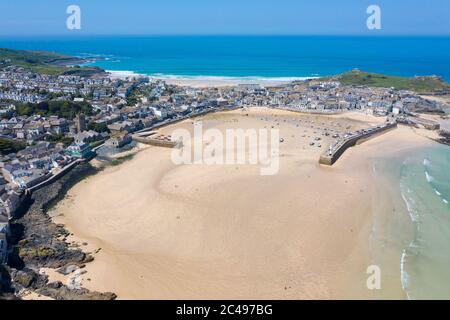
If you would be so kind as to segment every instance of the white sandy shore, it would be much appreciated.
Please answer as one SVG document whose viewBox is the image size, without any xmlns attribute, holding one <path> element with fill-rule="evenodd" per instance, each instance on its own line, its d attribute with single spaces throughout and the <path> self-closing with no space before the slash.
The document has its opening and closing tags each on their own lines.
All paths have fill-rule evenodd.
<svg viewBox="0 0 450 320">
<path fill-rule="evenodd" d="M 353 130 L 380 122 L 384 119 L 357 114 L 325 117 L 303 115 L 285 111 L 260 109 L 207 115 L 202 118 L 204 128 L 262 128 L 280 123 L 281 136 L 285 139 L 280 151 L 280 173 L 274 176 L 260 176 L 258 167 L 247 165 L 218 166 L 194 165 L 175 166 L 170 159 L 170 149 L 151 147 L 138 153 L 133 159 L 117 167 L 112 167 L 77 184 L 54 210 L 56 222 L 65 224 L 75 235 L 72 240 L 89 243 L 87 250 L 93 252 L 100 248 L 93 263 L 87 264 L 84 287 L 101 291 L 113 291 L 122 299 L 290 299 L 371 298 L 375 295 L 366 288 L 366 269 L 370 263 L 369 238 L 374 197 L 376 192 L 370 160 L 375 157 L 384 157 L 431 142 L 406 127 L 401 127 L 347 151 L 334 167 L 318 166 L 319 155 L 326 147 L 328 137 L 324 139 L 322 148 L 312 147 L 308 143 L 321 130 L 307 127 L 304 123 L 297 127 L 296 121 L 308 119 L 329 126 L 338 123 Z M 175 128 L 182 127 L 193 130 L 192 120 L 161 129 L 161 133 L 168 134 Z M 392 297 L 403 298 L 399 283 Z"/>
<path fill-rule="evenodd" d="M 234 77 L 212 76 L 186 76 L 164 75 L 149 75 L 153 79 L 162 80 L 169 84 L 181 86 L 199 88 L 236 86 L 242 84 L 258 84 L 264 86 L 277 86 L 300 80 L 312 79 L 315 77 Z M 148 76 L 130 71 L 107 70 L 111 78 L 117 78 L 122 79 L 131 77 Z"/>
<path fill-rule="evenodd" d="M 188 77 L 179 77 L 164 76 L 160 77 L 154 77 L 154 78 L 162 80 L 169 84 L 181 86 L 185 86 L 197 88 L 214 87 L 220 87 L 235 86 L 243 84 L 260 84 L 258 85 L 269 87 L 283 85 L 295 81 L 310 79 L 306 77 L 290 77 L 272 78 L 250 77 L 218 77 L 210 76 Z"/>
</svg>

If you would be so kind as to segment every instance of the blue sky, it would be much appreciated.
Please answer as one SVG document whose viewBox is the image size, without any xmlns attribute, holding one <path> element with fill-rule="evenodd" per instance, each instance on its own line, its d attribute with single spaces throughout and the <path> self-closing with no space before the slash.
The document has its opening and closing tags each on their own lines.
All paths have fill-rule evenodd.
<svg viewBox="0 0 450 320">
<path fill-rule="evenodd" d="M 450 35 L 450 0 L 291 0 L 129 0 L 125 1 L 107 0 L 14 0 L 0 0 L 0 36 L 29 35 L 59 35 L 64 34 L 91 35 L 102 34 L 150 34 L 154 35 L 177 34 L 307 34 L 370 34 L 389 35 L 393 34 L 410 35 Z M 66 30 L 66 7 L 72 4 L 79 5 L 82 11 L 82 29 L 74 31 Z M 366 28 L 366 9 L 371 4 L 380 5 L 382 12 L 382 30 L 370 31 Z"/>
</svg>

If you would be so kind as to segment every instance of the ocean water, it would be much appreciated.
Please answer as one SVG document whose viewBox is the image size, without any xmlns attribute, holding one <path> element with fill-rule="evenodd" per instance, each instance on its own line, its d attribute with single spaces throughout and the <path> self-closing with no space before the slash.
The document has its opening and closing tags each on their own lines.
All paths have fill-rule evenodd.
<svg viewBox="0 0 450 320">
<path fill-rule="evenodd" d="M 378 195 L 388 200 L 388 204 L 377 207 L 374 217 L 371 244 L 374 255 L 374 264 L 379 264 L 384 275 L 384 291 L 380 292 L 380 298 L 435 299 L 450 299 L 450 147 L 439 145 L 431 146 L 394 158 L 381 160 L 374 163 L 374 171 L 381 173 L 385 178 L 378 178 L 377 188 L 382 188 Z M 382 179 L 386 180 L 380 183 Z"/>
<path fill-rule="evenodd" d="M 48 50 L 76 56 L 94 56 L 104 59 L 93 63 L 107 70 L 128 71 L 142 74 L 172 77 L 191 77 L 208 76 L 234 78 L 238 77 L 261 78 L 299 78 L 332 75 L 358 68 L 365 71 L 404 76 L 427 75 L 436 74 L 450 81 L 450 37 L 422 37 L 338 36 L 151 36 L 91 36 L 89 37 L 49 37 L 45 38 L 31 37 L 0 38 L 0 47 L 34 50 Z"/>
</svg>

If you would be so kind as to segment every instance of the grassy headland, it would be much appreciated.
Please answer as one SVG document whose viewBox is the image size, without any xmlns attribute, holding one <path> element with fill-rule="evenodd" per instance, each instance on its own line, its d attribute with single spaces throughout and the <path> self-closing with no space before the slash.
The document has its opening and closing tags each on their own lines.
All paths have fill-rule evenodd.
<svg viewBox="0 0 450 320">
<path fill-rule="evenodd" d="M 86 63 L 86 60 L 74 57 L 59 54 L 51 52 L 39 51 L 14 50 L 10 49 L 0 48 L 0 67 L 3 65 L 13 65 L 21 67 L 37 73 L 53 75 L 58 75 L 63 74 L 70 75 L 91 76 L 98 73 L 103 73 L 102 69 L 95 67 L 80 67 L 78 64 Z"/>
<path fill-rule="evenodd" d="M 450 91 L 450 85 L 438 77 L 434 76 L 423 76 L 411 78 L 370 73 L 357 70 L 354 70 L 335 76 L 322 79 L 325 80 L 335 80 L 345 85 L 351 85 L 360 86 L 394 88 L 398 90 L 409 90 L 421 93 L 431 93 L 446 92 Z"/>
</svg>

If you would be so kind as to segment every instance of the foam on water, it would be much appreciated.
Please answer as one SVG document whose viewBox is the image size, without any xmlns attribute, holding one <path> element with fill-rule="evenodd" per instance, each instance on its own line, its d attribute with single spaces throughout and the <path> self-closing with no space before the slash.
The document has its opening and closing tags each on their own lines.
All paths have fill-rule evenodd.
<svg viewBox="0 0 450 320">
<path fill-rule="evenodd" d="M 408 268 L 409 256 L 417 253 L 419 248 L 417 236 L 418 232 L 420 229 L 420 215 L 416 205 L 415 194 L 413 190 L 409 186 L 410 184 L 407 178 L 410 171 L 409 171 L 412 164 L 412 159 L 408 158 L 403 161 L 401 169 L 400 186 L 401 195 L 407 208 L 407 211 L 416 230 L 416 236 L 402 252 L 400 260 L 400 279 L 402 286 L 402 288 L 409 300 L 413 299 L 410 290 L 410 276 L 407 270 Z M 430 163 L 426 158 L 423 163 L 426 165 Z"/>
<path fill-rule="evenodd" d="M 110 73 L 112 77 L 123 78 L 130 77 L 145 76 L 142 74 L 136 73 L 132 71 L 126 70 L 104 70 L 109 73 Z"/>
<path fill-rule="evenodd" d="M 418 222 L 419 220 L 419 216 L 417 212 L 414 207 L 414 199 L 411 195 L 412 191 L 408 188 L 406 187 L 404 183 L 401 183 L 401 194 L 407 208 L 407 210 L 412 221 L 413 222 Z"/>
<path fill-rule="evenodd" d="M 426 149 L 411 155 L 402 163 L 400 177 L 400 191 L 408 213 L 414 225 L 414 234 L 411 242 L 400 252 L 400 270 L 402 287 L 408 299 L 449 298 L 450 278 L 448 271 L 450 267 L 450 260 L 448 256 L 441 253 L 450 251 L 450 211 L 448 210 L 449 182 L 448 168 L 450 167 L 450 157 L 449 149 L 438 147 Z M 426 154 L 426 158 L 420 157 Z"/>
<path fill-rule="evenodd" d="M 425 175 L 428 182 L 431 183 L 434 179 L 434 177 L 429 174 L 428 171 L 425 171 Z"/>
<path fill-rule="evenodd" d="M 250 76 L 243 76 L 239 77 L 227 76 L 219 76 L 197 75 L 193 76 L 181 75 L 169 74 L 156 73 L 150 74 L 148 76 L 164 80 L 169 80 L 192 81 L 203 81 L 226 82 L 240 82 L 244 83 L 247 82 L 251 83 L 258 82 L 277 82 L 284 83 L 296 81 L 301 81 L 318 78 L 313 76 L 311 77 L 272 77 Z"/>
<path fill-rule="evenodd" d="M 408 256 L 407 251 L 408 250 L 404 249 L 401 258 L 400 269 L 401 277 L 401 281 L 402 287 L 406 294 L 408 299 L 412 299 L 411 298 L 408 292 L 409 282 L 409 276 L 405 269 L 406 261 Z"/>
<path fill-rule="evenodd" d="M 437 196 L 441 198 L 444 203 L 448 204 L 448 201 L 444 198 L 442 193 L 436 186 L 434 182 L 436 182 L 436 179 L 427 171 L 427 167 L 429 170 L 433 169 L 432 164 L 432 162 L 426 158 L 425 158 L 423 162 L 425 169 L 425 175 L 428 182 L 433 188 L 434 191 Z"/>
<path fill-rule="evenodd" d="M 402 253 L 400 266 L 401 270 L 401 281 L 403 290 L 407 290 L 408 286 L 408 275 L 406 271 L 405 270 L 405 262 L 407 257 L 407 253 L 405 248 Z"/>
<path fill-rule="evenodd" d="M 195 75 L 195 76 L 180 75 L 156 73 L 151 74 L 139 73 L 129 70 L 104 70 L 109 73 L 110 73 L 112 77 L 124 78 L 128 77 L 147 76 L 154 79 L 170 81 L 170 80 L 179 81 L 192 81 L 218 83 L 239 83 L 243 84 L 250 83 L 248 84 L 255 83 L 261 84 L 268 83 L 279 83 L 281 84 L 296 81 L 303 81 L 318 78 L 316 77 L 269 77 L 247 76 L 239 77 Z M 117 63 L 122 62 L 119 60 L 112 60 L 111 63 Z M 103 60 L 110 60 L 110 58 L 106 58 Z"/>
</svg>

